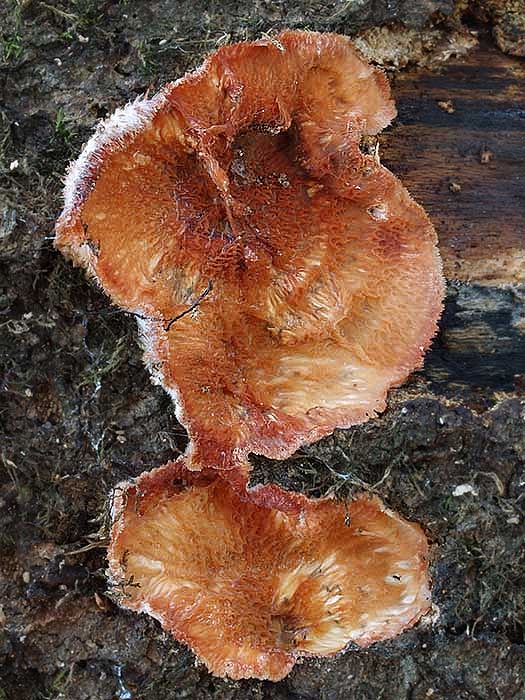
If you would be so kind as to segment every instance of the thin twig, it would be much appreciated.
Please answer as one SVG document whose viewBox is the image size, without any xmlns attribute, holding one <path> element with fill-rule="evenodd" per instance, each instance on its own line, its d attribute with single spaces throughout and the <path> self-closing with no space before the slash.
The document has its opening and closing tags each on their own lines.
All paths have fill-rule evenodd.
<svg viewBox="0 0 525 700">
<path fill-rule="evenodd" d="M 84 546 L 74 550 L 63 553 L 67 556 L 77 555 L 95 549 L 107 549 L 109 544 L 109 540 L 105 540 L 103 541 L 99 541 L 90 543 Z"/>
<path fill-rule="evenodd" d="M 213 289 L 213 284 L 212 280 L 209 280 L 207 287 L 191 305 L 183 311 L 174 317 L 168 320 L 161 318 L 157 318 L 133 311 L 122 309 L 106 309 L 96 310 L 88 309 L 83 312 L 86 315 L 114 315 L 122 313 L 147 321 L 159 321 L 167 324 L 164 328 L 165 332 L 169 332 L 174 323 L 193 311 Z"/>
<path fill-rule="evenodd" d="M 212 280 L 209 280 L 207 288 L 203 291 L 195 301 L 185 310 L 176 316 L 169 320 L 168 324 L 165 326 L 164 330 L 168 333 L 174 323 L 197 308 L 204 298 L 212 291 L 213 287 Z"/>
<path fill-rule="evenodd" d="M 58 8 L 41 1 L 39 4 L 46 9 L 52 12 L 65 19 L 73 21 L 78 20 L 78 16 L 74 14 L 66 12 Z"/>
</svg>

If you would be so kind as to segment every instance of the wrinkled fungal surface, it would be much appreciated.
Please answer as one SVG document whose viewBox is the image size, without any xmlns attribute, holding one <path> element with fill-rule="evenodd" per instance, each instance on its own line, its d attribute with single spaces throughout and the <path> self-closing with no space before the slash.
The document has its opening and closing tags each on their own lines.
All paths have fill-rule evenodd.
<svg viewBox="0 0 525 700">
<path fill-rule="evenodd" d="M 421 362 L 440 315 L 443 286 L 435 233 L 426 216 L 394 175 L 381 166 L 376 155 L 362 154 L 360 140 L 385 128 L 396 113 L 385 74 L 363 61 L 345 36 L 287 31 L 272 39 L 223 47 L 209 57 L 200 69 L 169 85 L 154 98 L 135 101 L 102 123 L 67 176 L 64 210 L 57 225 L 56 244 L 60 250 L 96 278 L 115 304 L 137 315 L 150 369 L 175 399 L 179 418 L 191 435 L 191 468 L 209 465 L 225 468 L 241 463 L 249 451 L 280 459 L 337 428 L 361 422 L 384 408 L 387 388 L 402 382 Z"/>
<path fill-rule="evenodd" d="M 136 483 L 121 485 L 114 500 L 112 540 L 109 551 L 110 573 L 122 606 L 151 614 L 179 640 L 189 645 L 212 673 L 237 679 L 249 677 L 277 680 L 288 674 L 298 657 L 309 655 L 331 656 L 352 642 L 364 648 L 377 640 L 393 637 L 412 624 L 428 609 L 427 541 L 420 527 L 397 516 L 376 498 L 363 494 L 346 506 L 331 499 L 310 499 L 272 485 L 246 491 L 215 470 L 188 471 L 184 458 L 141 476 Z"/>
</svg>

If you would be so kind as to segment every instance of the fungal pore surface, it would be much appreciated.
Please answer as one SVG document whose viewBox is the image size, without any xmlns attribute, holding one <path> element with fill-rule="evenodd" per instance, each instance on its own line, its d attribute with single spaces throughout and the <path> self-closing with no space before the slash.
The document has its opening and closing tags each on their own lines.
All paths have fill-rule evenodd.
<svg viewBox="0 0 525 700">
<path fill-rule="evenodd" d="M 184 458 L 140 476 L 136 482 L 117 489 L 113 507 L 114 522 L 109 552 L 110 572 L 122 604 L 129 609 L 150 613 L 179 640 L 188 644 L 212 673 L 236 679 L 250 677 L 278 680 L 287 674 L 299 657 L 313 655 L 331 656 L 351 643 L 365 647 L 378 640 L 390 638 L 415 622 L 430 607 L 427 574 L 427 541 L 421 528 L 385 508 L 378 498 L 363 494 L 346 505 L 330 499 L 309 499 L 271 485 L 247 491 L 241 477 L 236 485 L 219 470 L 188 471 Z"/>
<path fill-rule="evenodd" d="M 381 131 L 396 114 L 385 75 L 362 60 L 346 36 L 286 31 L 274 38 L 220 48 L 196 71 L 171 84 L 151 99 L 136 100 L 101 124 L 66 177 L 65 206 L 56 228 L 56 246 L 97 280 L 116 305 L 137 315 L 150 369 L 175 400 L 179 419 L 189 432 L 188 467 L 230 468 L 243 464 L 249 451 L 280 459 L 335 429 L 360 423 L 384 408 L 387 389 L 402 382 L 421 362 L 440 315 L 443 286 L 435 233 L 425 214 L 394 175 L 381 165 L 377 156 L 360 152 L 361 137 Z"/>
</svg>

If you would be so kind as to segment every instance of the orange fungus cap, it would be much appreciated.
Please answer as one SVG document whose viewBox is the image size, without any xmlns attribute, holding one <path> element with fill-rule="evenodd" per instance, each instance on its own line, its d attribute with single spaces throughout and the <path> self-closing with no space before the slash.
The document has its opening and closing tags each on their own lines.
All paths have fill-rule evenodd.
<svg viewBox="0 0 525 700">
<path fill-rule="evenodd" d="M 357 424 L 385 408 L 386 392 L 419 366 L 434 333 L 441 308 L 443 282 L 435 232 L 426 215 L 394 175 L 358 147 L 363 136 L 378 133 L 396 114 L 385 73 L 365 62 L 345 36 L 289 31 L 274 38 L 221 47 L 196 71 L 169 85 L 151 99 L 137 100 L 102 123 L 67 176 L 64 209 L 56 227 L 56 246 L 97 280 L 116 305 L 138 316 L 149 368 L 175 400 L 179 417 L 191 438 L 190 468 L 212 465 L 223 469 L 243 462 L 249 451 L 280 459 L 337 428 Z"/>
<path fill-rule="evenodd" d="M 362 647 L 394 636 L 413 624 L 429 607 L 427 564 L 428 544 L 421 528 L 388 510 L 378 498 L 363 494 L 346 505 L 329 498 L 309 499 L 271 485 L 249 490 L 234 485 L 230 478 L 217 470 L 188 471 L 183 457 L 118 488 L 113 507 L 114 520 L 109 555 L 110 574 L 123 607 L 151 614 L 178 640 L 187 643 L 213 674 L 237 679 L 251 677 L 274 680 L 284 677 L 301 656 L 332 656 L 352 643 Z"/>
</svg>

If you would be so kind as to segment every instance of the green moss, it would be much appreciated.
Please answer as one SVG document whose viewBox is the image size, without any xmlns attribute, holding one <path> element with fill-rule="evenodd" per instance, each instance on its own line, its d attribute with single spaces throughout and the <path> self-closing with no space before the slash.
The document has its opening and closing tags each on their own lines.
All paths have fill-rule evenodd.
<svg viewBox="0 0 525 700">
<path fill-rule="evenodd" d="M 1 47 L 1 62 L 6 64 L 20 57 L 23 51 L 23 38 L 21 33 L 15 33 L 3 37 Z"/>
<path fill-rule="evenodd" d="M 6 65 L 14 62 L 21 57 L 24 47 L 24 38 L 23 27 L 21 17 L 21 2 L 17 0 L 12 5 L 12 9 L 9 15 L 9 24 L 5 28 L 5 32 L 2 36 L 0 44 L 0 65 Z"/>
<path fill-rule="evenodd" d="M 56 113 L 53 127 L 54 125 L 54 132 L 56 137 L 62 140 L 67 144 L 70 145 L 76 133 L 71 126 L 71 123 L 64 111 L 60 108 Z"/>
<path fill-rule="evenodd" d="M 68 675 L 68 669 L 62 669 L 54 676 L 47 691 L 41 695 L 42 700 L 65 700 L 67 697 L 67 688 L 69 680 Z"/>
<path fill-rule="evenodd" d="M 0 168 L 7 168 L 8 162 L 7 154 L 11 143 L 11 123 L 5 112 L 0 111 Z"/>
<path fill-rule="evenodd" d="M 445 544 L 444 557 L 452 559 L 460 569 L 466 584 L 457 592 L 456 611 L 458 618 L 471 628 L 475 626 L 479 631 L 484 626 L 490 628 L 505 625 L 525 625 L 525 536 L 521 527 L 517 527 L 508 522 L 508 515 L 515 505 L 512 500 L 498 496 L 480 502 L 478 498 L 453 499 L 450 503 L 448 516 L 456 537 Z"/>
</svg>

